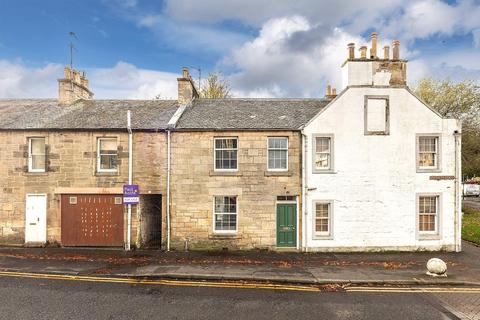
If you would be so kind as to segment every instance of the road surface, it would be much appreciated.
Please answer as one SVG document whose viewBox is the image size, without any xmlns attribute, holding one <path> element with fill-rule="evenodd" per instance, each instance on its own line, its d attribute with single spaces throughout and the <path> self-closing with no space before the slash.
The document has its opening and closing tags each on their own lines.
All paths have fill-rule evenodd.
<svg viewBox="0 0 480 320">
<path fill-rule="evenodd" d="M 0 319 L 276 319 L 452 319 L 458 319 L 459 315 L 467 319 L 480 319 L 480 293 L 428 293 L 406 292 L 393 293 L 377 292 L 307 292 L 287 290 L 256 289 L 163 285 L 76 281 L 0 276 Z"/>
</svg>

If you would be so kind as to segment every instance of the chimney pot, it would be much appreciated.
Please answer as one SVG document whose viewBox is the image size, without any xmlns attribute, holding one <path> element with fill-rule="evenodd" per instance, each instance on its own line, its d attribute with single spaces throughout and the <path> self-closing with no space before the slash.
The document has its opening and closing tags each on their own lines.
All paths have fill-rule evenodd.
<svg viewBox="0 0 480 320">
<path fill-rule="evenodd" d="M 400 58 L 400 41 L 398 40 L 394 40 L 392 44 L 393 48 L 393 60 L 399 60 Z"/>
<path fill-rule="evenodd" d="M 372 32 L 371 37 L 371 44 L 370 55 L 371 59 L 376 59 L 377 57 L 377 34 L 376 32 Z"/>
<path fill-rule="evenodd" d="M 389 60 L 390 56 L 389 49 L 391 48 L 388 46 L 384 46 L 383 51 L 384 49 L 384 58 L 385 60 Z"/>
<path fill-rule="evenodd" d="M 361 46 L 359 50 L 361 55 L 360 58 L 362 59 L 366 59 L 367 47 L 368 46 Z"/>
<path fill-rule="evenodd" d="M 331 94 L 333 95 L 331 96 L 336 96 L 337 95 L 336 92 L 336 88 L 333 88 Z"/>
<path fill-rule="evenodd" d="M 349 55 L 348 59 L 355 59 L 355 44 L 353 43 L 349 43 L 348 45 Z"/>
<path fill-rule="evenodd" d="M 326 92 L 326 96 L 332 95 L 331 94 L 331 85 L 327 85 Z"/>
<path fill-rule="evenodd" d="M 189 78 L 189 69 L 187 67 L 183 67 L 182 72 L 183 79 L 184 78 Z"/>
</svg>

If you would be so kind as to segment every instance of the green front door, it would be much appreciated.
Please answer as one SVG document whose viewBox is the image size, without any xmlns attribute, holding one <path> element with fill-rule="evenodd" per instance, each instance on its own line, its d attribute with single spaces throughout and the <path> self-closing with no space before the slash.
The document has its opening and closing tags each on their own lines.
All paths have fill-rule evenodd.
<svg viewBox="0 0 480 320">
<path fill-rule="evenodd" d="M 296 204 L 277 204 L 277 247 L 296 247 Z"/>
</svg>

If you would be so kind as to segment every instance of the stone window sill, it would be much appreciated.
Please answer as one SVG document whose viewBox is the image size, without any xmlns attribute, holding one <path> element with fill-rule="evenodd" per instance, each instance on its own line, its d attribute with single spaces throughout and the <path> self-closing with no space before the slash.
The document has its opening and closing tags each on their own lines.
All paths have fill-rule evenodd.
<svg viewBox="0 0 480 320">
<path fill-rule="evenodd" d="M 327 170 L 323 171 L 319 170 L 314 171 L 311 173 L 315 174 L 336 174 L 337 172 L 333 170 Z"/>
<path fill-rule="evenodd" d="M 441 173 L 442 171 L 442 170 L 437 168 L 427 169 L 423 169 L 417 168 L 416 172 L 419 173 Z"/>
<path fill-rule="evenodd" d="M 264 174 L 264 176 L 286 176 L 288 177 L 293 176 L 292 172 L 290 171 L 265 171 Z"/>
<path fill-rule="evenodd" d="M 422 241 L 423 240 L 441 240 L 441 236 L 438 234 L 419 234 L 418 236 L 418 240 Z"/>
<path fill-rule="evenodd" d="M 120 176 L 119 172 L 97 172 L 99 171 L 95 172 L 95 176 Z"/>
<path fill-rule="evenodd" d="M 27 176 L 47 176 L 48 174 L 48 172 L 24 172 L 24 175 Z"/>
<path fill-rule="evenodd" d="M 333 240 L 333 235 L 314 235 L 313 238 L 313 240 Z"/>
<path fill-rule="evenodd" d="M 209 176 L 243 176 L 243 174 L 237 171 L 218 171 L 212 170 L 209 172 Z"/>
<path fill-rule="evenodd" d="M 211 240 L 227 240 L 240 239 L 241 237 L 236 233 L 229 234 L 229 233 L 224 234 L 220 233 L 217 233 L 213 234 L 209 234 L 208 238 Z"/>
</svg>

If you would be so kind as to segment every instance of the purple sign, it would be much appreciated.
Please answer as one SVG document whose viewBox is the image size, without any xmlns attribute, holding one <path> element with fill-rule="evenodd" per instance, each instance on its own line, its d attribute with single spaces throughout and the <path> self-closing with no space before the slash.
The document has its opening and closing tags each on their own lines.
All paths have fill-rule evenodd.
<svg viewBox="0 0 480 320">
<path fill-rule="evenodd" d="M 124 185 L 123 188 L 123 203 L 126 204 L 138 204 L 139 202 L 139 186 L 137 185 Z"/>
</svg>

